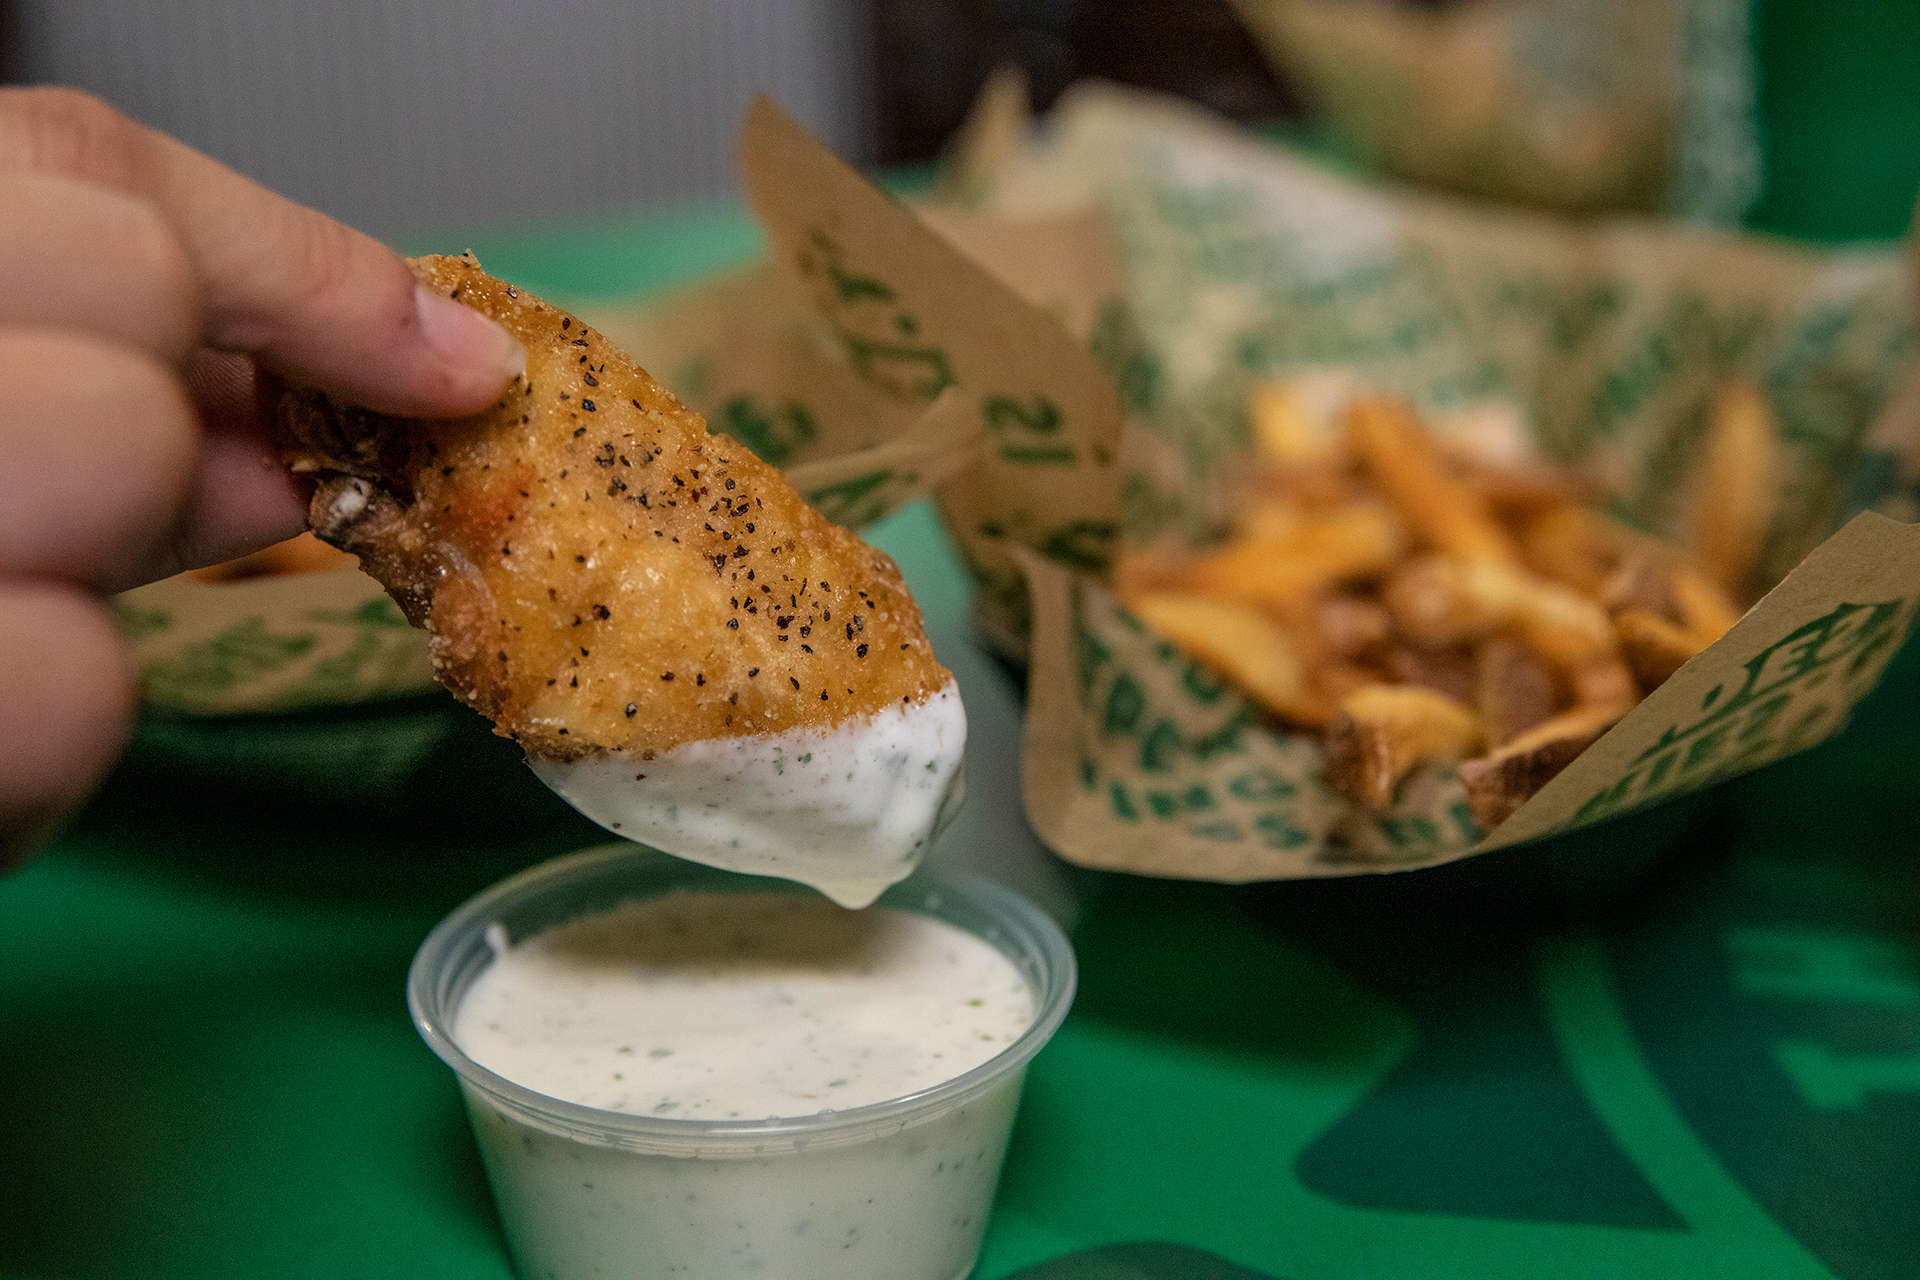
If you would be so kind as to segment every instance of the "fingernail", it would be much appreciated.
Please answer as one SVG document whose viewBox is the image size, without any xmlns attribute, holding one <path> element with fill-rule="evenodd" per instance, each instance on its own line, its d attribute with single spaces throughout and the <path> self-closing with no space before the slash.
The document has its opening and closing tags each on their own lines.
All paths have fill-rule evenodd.
<svg viewBox="0 0 1920 1280">
<path fill-rule="evenodd" d="M 472 368 L 496 369 L 508 377 L 525 375 L 527 355 L 525 346 L 498 324 L 483 314 L 421 286 L 416 286 L 416 309 L 423 336 L 432 348 L 451 361 Z"/>
</svg>

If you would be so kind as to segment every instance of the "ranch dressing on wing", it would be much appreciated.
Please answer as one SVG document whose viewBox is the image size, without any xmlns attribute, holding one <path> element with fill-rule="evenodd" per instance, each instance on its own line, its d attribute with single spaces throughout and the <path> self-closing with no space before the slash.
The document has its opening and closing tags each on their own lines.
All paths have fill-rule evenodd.
<svg viewBox="0 0 1920 1280">
<path fill-rule="evenodd" d="M 961 800 L 966 721 L 956 682 L 950 681 L 937 694 L 833 727 L 690 742 L 645 759 L 620 751 L 569 763 L 532 759 L 535 774 L 579 811 L 617 834 L 690 860 L 729 870 L 787 878 L 812 886 L 845 907 L 863 907 L 911 872 Z"/>
<path fill-rule="evenodd" d="M 854 914 L 804 894 L 678 892 L 570 921 L 509 946 L 498 925 L 488 932 L 495 958 L 463 995 L 453 1037 L 470 1058 L 499 1075 L 548 1096 L 596 1108 L 674 1119 L 716 1121 L 804 1116 L 880 1102 L 920 1092 L 978 1066 L 1016 1041 L 1034 1019 L 1034 995 L 1019 970 L 992 944 L 932 917 L 885 907 Z"/>
</svg>

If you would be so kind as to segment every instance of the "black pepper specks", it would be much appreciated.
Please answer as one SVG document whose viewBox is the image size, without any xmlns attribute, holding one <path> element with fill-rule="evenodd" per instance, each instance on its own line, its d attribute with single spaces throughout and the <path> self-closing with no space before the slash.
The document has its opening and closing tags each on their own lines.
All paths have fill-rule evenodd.
<svg viewBox="0 0 1920 1280">
<path fill-rule="evenodd" d="M 635 717 L 638 709 L 636 703 L 630 702 L 625 706 L 625 714 L 626 718 L 631 719 Z"/>
<path fill-rule="evenodd" d="M 856 657 L 863 658 L 867 656 L 869 646 L 863 642 L 856 648 Z"/>
<path fill-rule="evenodd" d="M 673 672 L 669 671 L 663 673 L 661 677 L 662 681 L 667 682 L 673 681 L 675 677 Z"/>
<path fill-rule="evenodd" d="M 583 375 L 584 382 L 589 386 L 596 387 L 600 384 L 591 371 Z"/>
<path fill-rule="evenodd" d="M 591 609 L 591 613 L 596 620 L 606 621 L 610 618 L 610 610 L 603 604 L 594 604 Z"/>
<path fill-rule="evenodd" d="M 794 690 L 798 691 L 800 687 L 797 679 L 790 676 L 789 679 L 791 685 Z"/>
</svg>

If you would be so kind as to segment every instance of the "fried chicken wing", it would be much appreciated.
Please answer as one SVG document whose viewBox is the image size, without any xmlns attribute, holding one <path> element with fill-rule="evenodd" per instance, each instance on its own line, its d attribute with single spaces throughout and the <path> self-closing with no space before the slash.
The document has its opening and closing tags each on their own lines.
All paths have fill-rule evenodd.
<svg viewBox="0 0 1920 1280">
<path fill-rule="evenodd" d="M 911 869 L 945 803 L 955 798 L 964 722 L 952 676 L 937 662 L 894 562 L 810 509 L 779 473 L 690 411 L 598 333 L 565 312 L 489 276 L 469 255 L 414 260 L 421 283 L 495 318 L 528 347 L 527 371 L 489 411 L 456 421 L 402 420 L 335 403 L 319 391 L 292 389 L 282 398 L 278 420 L 288 464 L 318 478 L 309 518 L 321 539 L 358 555 L 416 625 L 426 627 L 440 680 L 524 748 L 537 773 L 596 820 L 625 835 L 704 861 L 808 880 L 843 901 L 873 896 L 875 875 L 844 877 L 815 863 L 886 862 L 880 888 Z"/>
</svg>

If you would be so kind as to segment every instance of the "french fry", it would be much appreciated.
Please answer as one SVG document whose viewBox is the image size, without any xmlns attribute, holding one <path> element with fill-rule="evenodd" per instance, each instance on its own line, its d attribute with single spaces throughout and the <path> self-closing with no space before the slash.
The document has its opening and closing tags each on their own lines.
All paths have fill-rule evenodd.
<svg viewBox="0 0 1920 1280">
<path fill-rule="evenodd" d="M 1650 690 L 1662 684 L 1690 658 L 1708 646 L 1712 641 L 1665 618 L 1637 609 L 1623 609 L 1612 615 L 1623 654 L 1642 688 Z"/>
<path fill-rule="evenodd" d="M 1519 567 L 1518 550 L 1477 492 L 1451 475 L 1433 440 L 1404 402 L 1377 397 L 1355 401 L 1348 412 L 1348 437 L 1355 456 L 1367 468 L 1417 539 L 1435 549 L 1472 562 Z"/>
<path fill-rule="evenodd" d="M 1732 595 L 1751 570 L 1772 509 L 1773 439 L 1763 406 L 1751 392 L 1733 387 L 1719 401 L 1699 484 L 1727 491 L 1693 506 L 1701 564 L 1578 503 L 1592 493 L 1580 480 L 1523 460 L 1507 466 L 1434 439 L 1404 402 L 1356 395 L 1350 382 L 1256 384 L 1248 407 L 1260 454 L 1276 467 L 1249 487 L 1256 496 L 1230 540 L 1203 555 L 1134 552 L 1115 570 L 1116 589 L 1148 626 L 1239 682 L 1260 705 L 1299 728 L 1324 729 L 1328 785 L 1357 805 L 1386 808 L 1411 772 L 1426 762 L 1456 762 L 1477 820 L 1490 831 L 1689 658 L 1714 643 L 1740 616 Z M 1344 412 L 1344 435 L 1328 428 Z"/>
<path fill-rule="evenodd" d="M 1325 719 L 1307 699 L 1307 672 L 1297 644 L 1278 626 L 1258 612 L 1240 604 L 1194 595 L 1153 593 L 1127 600 L 1128 607 L 1152 630 L 1230 677 L 1262 706 L 1282 716 L 1303 714 Z"/>
<path fill-rule="evenodd" d="M 1249 387 L 1248 414 L 1256 451 L 1260 457 L 1283 468 L 1324 464 L 1335 460 L 1341 452 L 1337 434 L 1327 429 L 1322 417 L 1314 412 L 1310 387 L 1292 380 L 1257 380 Z"/>
<path fill-rule="evenodd" d="M 1461 760 L 1457 771 L 1466 791 L 1470 808 L 1483 832 L 1495 829 L 1618 720 L 1620 712 L 1609 712 L 1604 708 L 1575 708 L 1550 718 L 1485 756 Z"/>
<path fill-rule="evenodd" d="M 1385 654 L 1393 632 L 1393 621 L 1385 607 L 1376 601 L 1352 595 L 1333 595 L 1320 603 L 1316 620 L 1328 652 L 1340 658 L 1366 661 Z"/>
<path fill-rule="evenodd" d="M 1743 595 L 1777 505 L 1780 477 L 1779 443 L 1769 408 L 1756 389 L 1743 381 L 1724 385 L 1711 404 L 1706 442 L 1692 482 L 1693 500 L 1687 542 L 1689 557 L 1711 580 L 1732 596 Z"/>
<path fill-rule="evenodd" d="M 1668 586 L 1683 624 L 1696 635 L 1703 637 L 1710 643 L 1726 633 L 1738 620 L 1743 612 L 1718 585 L 1699 572 L 1685 566 L 1676 566 L 1669 571 Z"/>
<path fill-rule="evenodd" d="M 1490 743 L 1497 748 L 1551 717 L 1559 707 L 1560 691 L 1552 671 L 1535 650 L 1509 635 L 1499 632 L 1483 640 L 1474 651 L 1474 698 Z"/>
<path fill-rule="evenodd" d="M 1459 702 L 1424 687 L 1374 684 L 1353 692 L 1341 702 L 1339 714 L 1326 726 L 1327 782 L 1333 789 L 1354 802 L 1376 809 L 1389 807 L 1400 784 L 1413 769 L 1427 761 L 1456 762 L 1482 744 L 1485 735 L 1476 712 Z"/>
<path fill-rule="evenodd" d="M 1640 541 L 1637 536 L 1597 513 L 1582 507 L 1568 505 L 1542 510 L 1522 520 L 1519 530 L 1519 542 L 1526 565 L 1540 576 L 1589 595 L 1597 595 Z"/>
<path fill-rule="evenodd" d="M 1634 555 L 1625 560 L 1607 580 L 1599 594 L 1600 601 L 1611 613 L 1632 610 L 1653 615 L 1678 624 L 1682 616 L 1672 588 L 1672 575 L 1668 568 L 1650 555 Z"/>
<path fill-rule="evenodd" d="M 1401 630 L 1416 640 L 1436 645 L 1475 638 L 1497 629 L 1513 627 L 1568 676 L 1618 654 L 1608 615 L 1599 605 L 1562 586 L 1498 564 L 1430 555 L 1407 563 L 1388 582 L 1382 595 Z"/>
<path fill-rule="evenodd" d="M 1619 650 L 1618 638 L 1607 615 L 1585 601 L 1578 602 L 1593 610 L 1587 617 L 1550 616 L 1545 612 L 1522 618 L 1516 631 L 1539 655 L 1569 692 L 1574 705 L 1606 709 L 1616 717 L 1640 701 L 1640 687 Z M 1592 619 L 1597 616 L 1602 632 L 1593 631 Z"/>
<path fill-rule="evenodd" d="M 1184 580 L 1188 590 L 1218 598 L 1284 606 L 1312 597 L 1345 580 L 1375 576 L 1385 571 L 1401 555 L 1405 539 L 1392 513 L 1377 501 L 1361 500 L 1321 515 L 1302 515 L 1290 530 L 1237 540 L 1187 563 Z"/>
<path fill-rule="evenodd" d="M 1466 644 L 1431 646 L 1401 643 L 1392 646 L 1386 657 L 1385 669 L 1396 684 L 1415 685 L 1435 690 L 1467 705 L 1475 705 L 1477 693 L 1477 675 L 1473 650 Z"/>
<path fill-rule="evenodd" d="M 1506 600 L 1489 600 L 1484 591 L 1475 591 L 1468 580 L 1472 572 L 1467 564 L 1444 556 L 1427 555 L 1405 562 L 1388 578 L 1381 596 L 1399 631 L 1414 642 L 1428 646 L 1444 646 L 1475 638 L 1511 622 L 1511 613 Z"/>
<path fill-rule="evenodd" d="M 1290 466 L 1266 475 L 1262 487 L 1271 498 L 1305 512 L 1325 512 L 1352 501 L 1361 494 L 1356 475 L 1346 459 L 1340 457 L 1325 462 Z"/>
</svg>

